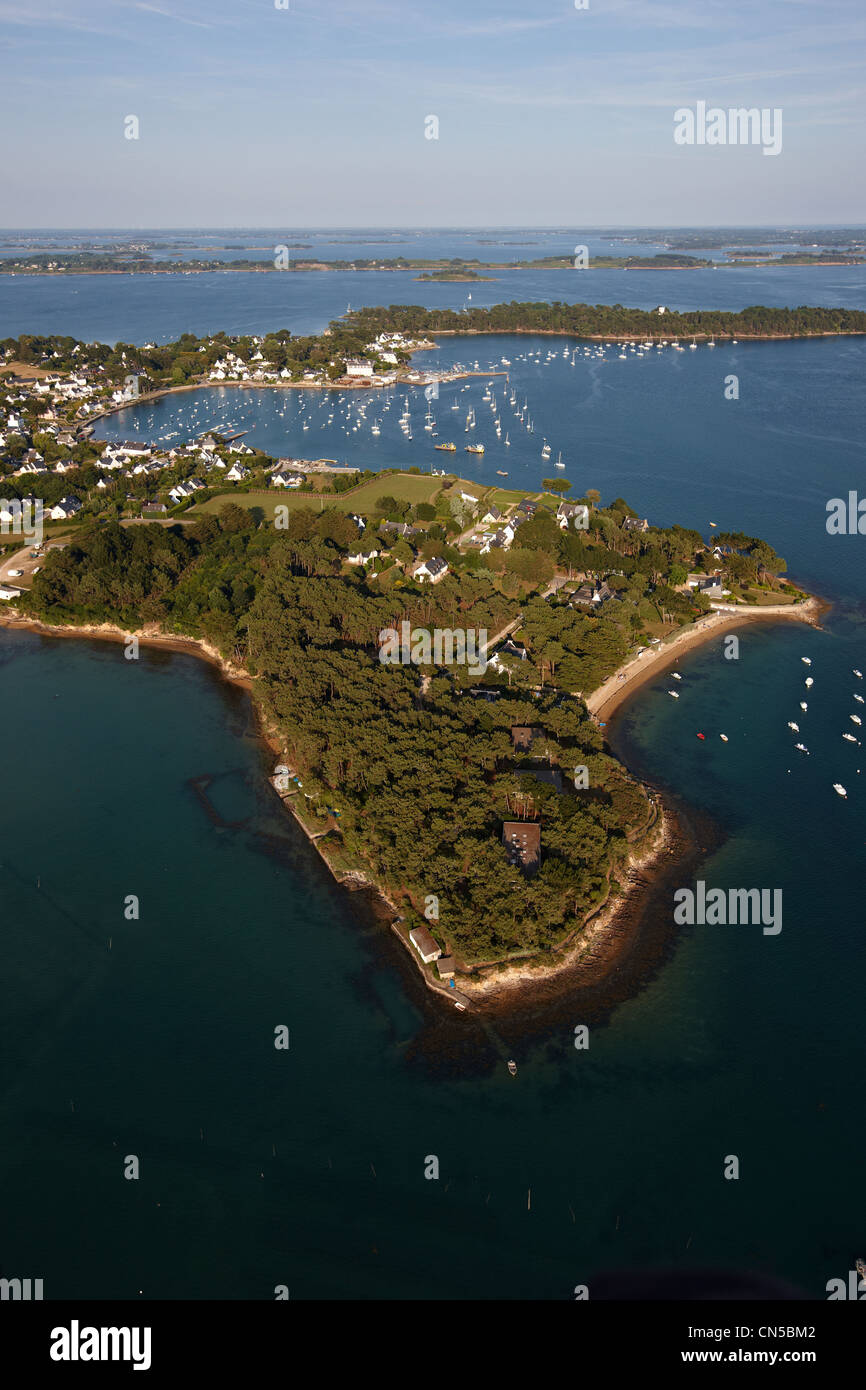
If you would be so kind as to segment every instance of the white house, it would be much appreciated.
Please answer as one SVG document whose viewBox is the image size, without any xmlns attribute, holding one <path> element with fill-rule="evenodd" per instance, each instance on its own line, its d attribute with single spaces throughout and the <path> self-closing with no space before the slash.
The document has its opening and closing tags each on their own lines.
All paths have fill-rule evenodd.
<svg viewBox="0 0 866 1390">
<path fill-rule="evenodd" d="M 365 359 L 352 358 L 346 360 L 346 375 L 352 377 L 373 377 L 373 363 Z"/>
<path fill-rule="evenodd" d="M 73 496 L 67 496 L 49 510 L 48 515 L 52 520 L 66 520 L 70 519 L 82 510 L 83 505 L 80 500 Z"/>
<path fill-rule="evenodd" d="M 379 556 L 380 552 L 374 549 L 367 552 L 359 551 L 359 553 L 347 555 L 346 559 L 346 563 L 358 565 L 366 565 Z"/>
<path fill-rule="evenodd" d="M 448 572 L 448 564 L 443 558 L 434 557 L 425 561 L 419 562 L 411 571 L 411 577 L 416 579 L 420 582 L 438 583 Z"/>
<path fill-rule="evenodd" d="M 185 482 L 178 483 L 169 493 L 170 498 L 177 503 L 193 495 L 195 491 L 202 489 L 205 485 L 197 479 L 192 479 Z"/>
<path fill-rule="evenodd" d="M 305 482 L 305 475 L 285 470 L 280 470 L 272 475 L 271 482 L 271 486 L 292 489 L 298 488 Z"/>
<path fill-rule="evenodd" d="M 426 926 L 421 925 L 409 931 L 409 939 L 425 964 L 435 962 L 443 953 Z"/>
<path fill-rule="evenodd" d="M 227 481 L 238 482 L 242 481 L 250 476 L 250 470 L 244 465 L 237 461 L 226 474 Z"/>
<path fill-rule="evenodd" d="M 589 510 L 587 504 L 560 501 L 556 514 L 559 527 L 564 530 L 571 526 L 578 530 L 589 530 Z"/>
<path fill-rule="evenodd" d="M 7 601 L 19 597 L 22 591 L 16 587 L 3 584 L 0 587 L 0 600 Z"/>
</svg>

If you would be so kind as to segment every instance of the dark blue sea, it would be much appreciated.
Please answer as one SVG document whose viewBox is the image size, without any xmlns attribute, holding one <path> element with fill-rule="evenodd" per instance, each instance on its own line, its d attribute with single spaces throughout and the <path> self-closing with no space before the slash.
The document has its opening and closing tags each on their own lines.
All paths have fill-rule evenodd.
<svg viewBox="0 0 866 1390">
<path fill-rule="evenodd" d="M 861 340 L 725 345 L 693 352 L 562 357 L 563 339 L 472 339 L 471 363 L 500 366 L 535 424 L 531 434 L 510 414 L 508 451 L 496 436 L 482 381 L 449 385 L 432 404 L 439 434 L 463 445 L 470 396 L 487 453 L 453 456 L 464 475 L 534 489 L 551 468 L 539 454 L 546 437 L 576 490 L 624 497 L 650 520 L 763 535 L 787 560 L 790 575 L 832 602 L 821 632 L 791 624 L 743 628 L 737 661 L 725 659 L 721 639 L 682 659 L 679 701 L 662 675 L 639 691 L 614 720 L 611 740 L 632 767 L 698 813 L 699 877 L 712 886 L 782 889 L 783 929 L 771 937 L 756 926 L 686 926 L 610 1006 L 577 996 L 490 1025 L 435 1012 L 367 902 L 340 890 L 269 792 L 247 697 L 194 658 L 147 650 L 133 663 L 115 645 L 0 632 L 0 711 L 7 734 L 0 830 L 4 876 L 0 1029 L 2 1274 L 45 1278 L 46 1297 L 270 1298 L 281 1283 L 297 1298 L 567 1298 L 604 1270 L 725 1268 L 777 1276 L 820 1300 L 829 1278 L 845 1277 L 866 1239 L 860 1192 L 863 934 L 861 901 L 866 825 L 863 748 L 844 739 L 866 680 L 866 539 L 826 533 L 826 500 L 866 486 Z M 140 340 L 214 328 L 322 327 L 348 297 L 335 276 L 310 277 L 306 308 L 299 276 L 0 281 L 1 316 L 16 328 Z M 313 394 L 224 392 L 169 398 L 110 427 L 153 437 L 230 417 L 278 452 L 339 455 L 362 466 L 437 466 L 417 393 L 412 442 L 403 441 L 391 408 L 376 439 L 358 418 L 364 392 L 337 403 L 331 428 Z M 591 298 L 633 304 L 863 303 L 863 272 L 844 269 L 638 273 L 597 271 Z M 386 303 L 465 289 L 406 285 L 389 275 Z M 468 346 L 448 340 L 425 364 L 470 362 Z M 353 277 L 351 302 L 382 302 L 374 277 Z M 574 1026 L 590 1022 L 589 1051 L 573 1048 Z M 274 1051 L 274 1027 L 290 1028 L 290 1050 Z M 126 1156 L 140 1158 L 140 1180 L 123 1179 Z M 124 919 L 127 896 L 140 897 L 140 920 Z M 440 1180 L 424 1180 L 428 1155 L 439 1157 Z M 739 400 L 724 399 L 727 375 L 739 377 Z M 740 1180 L 723 1177 L 729 1155 L 739 1157 Z"/>
</svg>

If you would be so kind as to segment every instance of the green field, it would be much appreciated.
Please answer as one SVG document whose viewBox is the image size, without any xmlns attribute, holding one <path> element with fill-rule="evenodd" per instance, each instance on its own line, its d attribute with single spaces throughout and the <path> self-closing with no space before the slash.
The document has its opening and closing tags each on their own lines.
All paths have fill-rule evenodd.
<svg viewBox="0 0 866 1390">
<path fill-rule="evenodd" d="M 434 502 L 442 488 L 442 480 L 429 475 L 403 474 L 383 474 L 363 482 L 353 489 L 337 494 L 317 494 L 290 492 L 281 489 L 247 492 L 228 491 L 190 509 L 184 516 L 190 517 L 205 512 L 217 512 L 230 501 L 249 508 L 261 508 L 268 518 L 273 519 L 275 506 L 283 505 L 291 509 L 311 508 L 321 510 L 327 507 L 349 512 L 369 513 L 376 510 L 376 503 L 380 497 L 388 495 L 412 505 L 422 502 Z M 464 481 L 461 486 L 481 492 L 478 485 Z"/>
</svg>

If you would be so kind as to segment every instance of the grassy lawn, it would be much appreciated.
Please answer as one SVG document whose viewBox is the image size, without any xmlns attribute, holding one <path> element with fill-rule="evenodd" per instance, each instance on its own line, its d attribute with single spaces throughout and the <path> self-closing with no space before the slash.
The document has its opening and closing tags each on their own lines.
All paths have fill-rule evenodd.
<svg viewBox="0 0 866 1390">
<path fill-rule="evenodd" d="M 796 602 L 795 596 L 781 592 L 758 589 L 751 589 L 744 596 L 756 606 L 773 606 L 790 605 Z"/>
<path fill-rule="evenodd" d="M 261 508 L 267 517 L 273 518 L 275 505 L 285 505 L 291 510 L 307 508 L 319 510 L 328 507 L 347 512 L 369 513 L 376 510 L 376 503 L 380 497 L 388 495 L 413 505 L 422 502 L 434 502 L 441 489 L 440 480 L 429 475 L 399 474 L 385 474 L 366 481 L 343 493 L 319 495 L 293 492 L 277 489 L 248 492 L 227 491 L 189 510 L 188 515 L 217 512 L 230 501 L 249 508 Z"/>
<path fill-rule="evenodd" d="M 518 490 L 496 487 L 488 500 L 493 502 L 502 509 L 517 503 L 527 496 L 532 497 L 536 494 Z"/>
<path fill-rule="evenodd" d="M 562 498 L 557 495 L 539 492 L 526 489 L 521 490 L 501 488 L 497 487 L 493 489 L 487 500 L 494 503 L 502 509 L 518 503 L 525 499 L 538 501 L 540 505 L 556 510 Z"/>
</svg>

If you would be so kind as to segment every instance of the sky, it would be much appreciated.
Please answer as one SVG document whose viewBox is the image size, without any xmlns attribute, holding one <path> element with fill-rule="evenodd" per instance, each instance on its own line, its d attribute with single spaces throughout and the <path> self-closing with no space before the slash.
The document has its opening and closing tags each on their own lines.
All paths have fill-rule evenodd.
<svg viewBox="0 0 866 1390">
<path fill-rule="evenodd" d="M 866 103 L 866 4 L 861 0 L 577 0 L 456 0 L 38 0 L 0 0 L 0 225 L 7 228 L 518 226 L 832 225 L 866 223 L 864 107 Z M 676 144 L 674 112 L 719 106 L 781 110 L 781 151 L 767 156 L 760 145 Z"/>
</svg>

